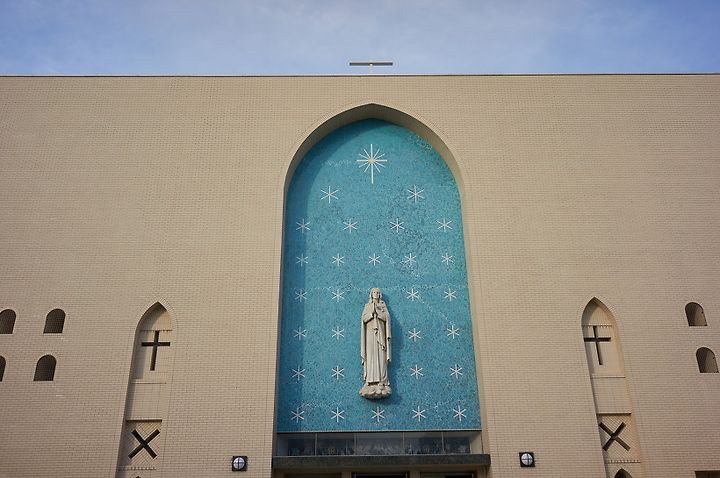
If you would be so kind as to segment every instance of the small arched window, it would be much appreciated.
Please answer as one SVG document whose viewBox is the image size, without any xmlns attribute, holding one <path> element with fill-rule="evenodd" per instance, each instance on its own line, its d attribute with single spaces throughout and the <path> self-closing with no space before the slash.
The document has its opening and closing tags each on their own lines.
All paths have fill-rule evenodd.
<svg viewBox="0 0 720 478">
<path fill-rule="evenodd" d="M 56 367 L 56 359 L 51 355 L 45 355 L 38 360 L 36 368 L 34 377 L 34 381 L 53 381 Z"/>
<path fill-rule="evenodd" d="M 706 318 L 703 309 L 698 303 L 692 302 L 685 305 L 685 310 L 688 323 L 689 326 L 707 326 Z"/>
<path fill-rule="evenodd" d="M 709 348 L 703 347 L 697 350 L 696 355 L 698 365 L 700 373 L 718 373 L 718 366 L 715 355 Z"/>
<path fill-rule="evenodd" d="M 10 309 L 4 309 L 0 314 L 0 334 L 12 334 L 13 332 L 16 316 L 16 312 Z"/>
<path fill-rule="evenodd" d="M 6 363 L 6 359 L 5 361 L 4 357 L 0 356 L 0 383 L 3 379 Z"/>
<path fill-rule="evenodd" d="M 63 332 L 65 317 L 65 312 L 60 309 L 54 309 L 47 314 L 46 321 L 43 333 L 61 333 Z"/>
<path fill-rule="evenodd" d="M 632 477 L 629 473 L 622 469 L 620 469 L 616 474 L 614 478 L 632 478 Z"/>
</svg>

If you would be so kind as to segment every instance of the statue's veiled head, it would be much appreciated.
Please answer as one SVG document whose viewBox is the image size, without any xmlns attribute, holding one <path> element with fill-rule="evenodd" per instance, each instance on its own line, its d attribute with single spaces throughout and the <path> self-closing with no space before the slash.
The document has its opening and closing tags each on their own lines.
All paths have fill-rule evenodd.
<svg viewBox="0 0 720 478">
<path fill-rule="evenodd" d="M 381 302 L 382 300 L 382 293 L 380 288 L 372 288 L 369 295 L 369 302 L 373 302 L 373 301 L 377 302 Z"/>
</svg>

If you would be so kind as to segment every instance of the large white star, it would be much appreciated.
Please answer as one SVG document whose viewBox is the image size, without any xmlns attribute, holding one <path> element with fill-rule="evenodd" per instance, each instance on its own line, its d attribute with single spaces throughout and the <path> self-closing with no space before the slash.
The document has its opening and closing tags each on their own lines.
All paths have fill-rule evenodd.
<svg viewBox="0 0 720 478">
<path fill-rule="evenodd" d="M 293 331 L 293 336 L 299 340 L 301 341 L 304 338 L 306 338 L 306 335 L 307 331 L 308 330 L 299 328 Z"/>
<path fill-rule="evenodd" d="M 445 299 L 449 300 L 447 301 L 453 301 L 451 300 L 456 299 L 456 291 L 451 290 L 453 289 L 448 288 L 448 289 L 445 293 Z"/>
<path fill-rule="evenodd" d="M 376 255 L 378 254 L 373 254 L 372 256 L 368 256 L 369 260 L 369 264 L 370 263 L 373 265 L 375 265 L 381 262 L 380 260 L 380 256 Z"/>
<path fill-rule="evenodd" d="M 372 411 L 373 415 L 371 419 L 373 420 L 377 420 L 378 424 L 379 423 L 381 419 L 385 419 L 384 414 L 384 409 L 381 409 L 378 405 L 375 410 Z"/>
<path fill-rule="evenodd" d="M 295 292 L 295 300 L 297 300 L 300 302 L 306 301 L 307 299 L 306 294 L 307 296 L 307 291 L 306 291 L 303 289 L 299 289 L 299 290 Z"/>
<path fill-rule="evenodd" d="M 385 154 L 379 154 L 379 149 L 376 151 L 373 150 L 373 144 L 370 144 L 370 152 L 364 149 L 359 155 L 363 159 L 355 160 L 359 163 L 358 166 L 362 168 L 364 165 L 364 172 L 367 172 L 369 168 L 371 175 L 371 184 L 374 184 L 374 170 L 380 171 L 380 167 L 385 167 L 384 163 L 388 161 L 385 159 L 381 159 Z"/>
<path fill-rule="evenodd" d="M 415 291 L 414 288 L 411 288 L 410 291 L 406 291 L 407 296 L 406 299 L 410 299 L 411 301 L 420 300 L 419 291 Z"/>
<path fill-rule="evenodd" d="M 306 256 L 303 254 L 299 255 L 301 256 L 296 257 L 296 263 L 300 265 L 301 269 L 302 268 L 304 264 L 308 264 L 308 256 Z"/>
<path fill-rule="evenodd" d="M 425 415 L 426 409 L 421 409 L 419 405 L 416 407 L 417 408 L 412 410 L 413 414 L 412 420 L 417 418 L 418 422 L 422 421 L 420 420 L 427 417 Z"/>
<path fill-rule="evenodd" d="M 332 262 L 336 264 L 339 268 L 340 264 L 344 263 L 344 256 L 340 256 L 339 252 L 336 256 L 333 256 L 333 258 Z"/>
</svg>

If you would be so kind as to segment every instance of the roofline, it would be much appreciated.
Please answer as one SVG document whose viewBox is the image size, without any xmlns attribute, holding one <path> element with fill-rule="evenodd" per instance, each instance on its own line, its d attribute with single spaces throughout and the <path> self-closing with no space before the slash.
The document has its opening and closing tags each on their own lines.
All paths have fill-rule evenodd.
<svg viewBox="0 0 720 478">
<path fill-rule="evenodd" d="M 36 75 L 28 74 L 0 74 L 0 78 L 344 78 L 367 77 L 396 78 L 421 77 L 427 78 L 438 77 L 576 77 L 599 76 L 719 76 L 720 72 L 652 72 L 650 73 L 509 73 L 475 74 L 456 73 L 450 74 L 288 74 L 266 75 L 214 75 L 172 74 L 146 75 L 142 74 L 138 75 L 131 74 L 123 75 L 85 74 Z"/>
</svg>

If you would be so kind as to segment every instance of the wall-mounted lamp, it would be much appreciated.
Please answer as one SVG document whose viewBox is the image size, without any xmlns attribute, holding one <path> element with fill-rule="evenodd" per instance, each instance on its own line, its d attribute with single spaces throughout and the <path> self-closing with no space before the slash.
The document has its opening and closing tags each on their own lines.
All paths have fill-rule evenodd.
<svg viewBox="0 0 720 478">
<path fill-rule="evenodd" d="M 233 456 L 232 461 L 232 471 L 246 471 L 247 465 L 247 456 Z"/>
<path fill-rule="evenodd" d="M 520 466 L 523 467 L 534 467 L 535 465 L 534 452 L 520 452 L 519 455 Z"/>
</svg>

